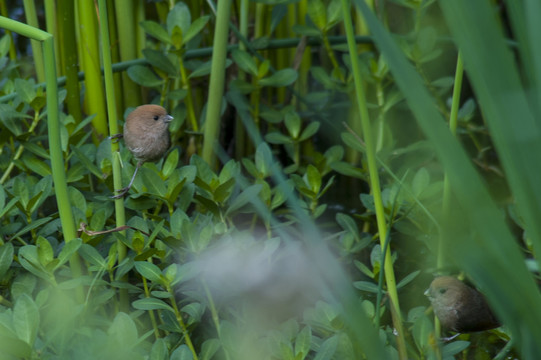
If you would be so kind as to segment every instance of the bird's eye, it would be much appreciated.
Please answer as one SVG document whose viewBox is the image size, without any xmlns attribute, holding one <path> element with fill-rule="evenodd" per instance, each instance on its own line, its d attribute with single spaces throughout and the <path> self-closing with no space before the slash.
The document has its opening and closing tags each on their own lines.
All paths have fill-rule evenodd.
<svg viewBox="0 0 541 360">
<path fill-rule="evenodd" d="M 159 116 L 156 115 L 152 118 L 156 121 L 159 120 Z"/>
<path fill-rule="evenodd" d="M 437 291 L 441 294 L 444 294 L 445 293 L 447 289 L 443 288 L 441 288 Z"/>
</svg>

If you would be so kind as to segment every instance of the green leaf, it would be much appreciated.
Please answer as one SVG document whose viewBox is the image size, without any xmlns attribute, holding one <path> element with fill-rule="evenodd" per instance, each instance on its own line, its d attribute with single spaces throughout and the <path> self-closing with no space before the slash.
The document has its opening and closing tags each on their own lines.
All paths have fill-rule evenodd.
<svg viewBox="0 0 541 360">
<path fill-rule="evenodd" d="M 35 84 L 33 80 L 25 80 L 20 78 L 16 78 L 14 82 L 15 90 L 23 102 L 30 104 L 36 96 L 36 92 L 34 88 Z"/>
<path fill-rule="evenodd" d="M 21 294 L 17 299 L 13 311 L 13 326 L 19 339 L 30 345 L 33 345 L 36 338 L 40 320 L 39 312 L 37 307 L 33 300 L 26 294 Z"/>
<path fill-rule="evenodd" d="M 270 170 L 273 163 L 271 150 L 267 143 L 261 141 L 261 144 L 257 147 L 255 155 L 255 166 L 258 172 L 261 174 L 262 178 L 264 178 L 270 175 Z"/>
<path fill-rule="evenodd" d="M 143 54 L 145 58 L 152 66 L 161 70 L 168 74 L 169 76 L 176 77 L 178 74 L 178 67 L 174 65 L 171 61 L 163 52 L 157 50 L 147 49 L 149 48 L 143 50 Z M 176 5 L 181 4 L 180 2 Z"/>
<path fill-rule="evenodd" d="M 245 51 L 241 50 L 234 50 L 232 53 L 232 57 L 234 61 L 238 66 L 241 69 L 245 72 L 254 76 L 258 76 L 258 70 L 257 65 L 252 56 Z"/>
<path fill-rule="evenodd" d="M 321 187 L 321 175 L 316 167 L 310 164 L 309 164 L 306 170 L 305 178 L 305 182 L 310 188 L 313 192 L 317 194 L 320 191 Z"/>
<path fill-rule="evenodd" d="M 138 335 L 136 326 L 134 322 L 131 317 L 127 314 L 123 312 L 116 313 L 116 315 L 112 323 L 107 332 L 108 336 L 111 338 L 112 342 L 128 349 L 132 348 L 138 341 Z"/>
<path fill-rule="evenodd" d="M 4 243 L 0 248 L 0 282 L 9 269 L 11 265 L 13 260 L 14 250 L 13 245 L 10 243 Z"/>
<path fill-rule="evenodd" d="M 171 36 L 175 26 L 180 28 L 181 32 L 183 35 L 187 33 L 190 27 L 191 21 L 191 15 L 190 10 L 186 4 L 182 2 L 177 2 L 173 8 L 168 13 L 166 22 L 167 26 L 167 30 Z"/>
<path fill-rule="evenodd" d="M 151 281 L 160 283 L 163 282 L 162 279 L 162 272 L 159 267 L 149 262 L 145 261 L 137 261 L 134 263 L 136 269 L 142 276 Z"/>
<path fill-rule="evenodd" d="M 188 30 L 184 33 L 184 40 L 183 38 L 184 43 L 187 43 L 203 29 L 207 23 L 210 17 L 210 16 L 206 15 L 201 17 L 200 17 L 193 22 L 190 26 Z"/>
<path fill-rule="evenodd" d="M 76 156 L 79 160 L 94 176 L 98 177 L 102 177 L 103 175 L 102 173 L 92 160 L 89 159 L 85 154 L 79 147 L 75 146 L 71 145 L 73 146 L 70 146 L 70 150 L 74 152 Z"/>
<path fill-rule="evenodd" d="M 315 357 L 314 356 L 314 360 L 328 360 L 332 359 L 337 349 L 339 340 L 339 335 L 334 335 L 323 342 L 317 351 L 317 353 Z"/>
<path fill-rule="evenodd" d="M 148 20 L 140 22 L 140 25 L 146 33 L 160 41 L 166 43 L 170 44 L 171 40 L 167 31 L 163 26 L 154 21 Z"/>
<path fill-rule="evenodd" d="M 270 61 L 267 59 L 261 63 L 258 68 L 258 72 L 257 76 L 258 78 L 262 78 L 265 77 L 268 72 L 270 68 Z"/>
<path fill-rule="evenodd" d="M 314 121 L 309 124 L 302 132 L 298 140 L 298 141 L 302 141 L 306 140 L 310 138 L 318 131 L 320 126 L 320 122 Z"/>
<path fill-rule="evenodd" d="M 336 218 L 337 223 L 345 230 L 353 235 L 357 241 L 360 241 L 360 239 L 358 227 L 354 220 L 349 216 L 345 214 L 341 213 L 337 213 L 335 218 Z"/>
<path fill-rule="evenodd" d="M 164 182 L 158 174 L 154 171 L 148 168 L 141 168 L 140 171 L 144 186 L 146 187 L 148 193 L 160 196 L 161 197 L 165 197 L 167 190 L 166 186 Z"/>
<path fill-rule="evenodd" d="M 429 343 L 431 336 L 429 335 L 434 333 L 434 326 L 426 315 L 422 316 L 415 321 L 412 328 L 412 334 L 415 342 L 417 346 L 421 352 L 428 350 Z"/>
<path fill-rule="evenodd" d="M 230 178 L 230 179 L 223 183 L 219 185 L 216 189 L 213 194 L 214 200 L 219 203 L 221 203 L 227 200 L 231 194 L 236 182 L 235 178 Z"/>
<path fill-rule="evenodd" d="M 397 285 L 397 289 L 400 289 L 405 286 L 413 280 L 419 275 L 420 271 L 421 270 L 416 270 L 409 274 L 400 281 Z"/>
<path fill-rule="evenodd" d="M 22 160 L 24 164 L 30 171 L 35 173 L 43 177 L 47 176 L 52 174 L 50 166 L 43 161 L 42 161 L 38 159 L 34 156 L 29 154 L 25 154 L 22 159 Z"/>
<path fill-rule="evenodd" d="M 52 220 L 52 217 L 48 217 L 40 219 L 34 221 L 12 235 L 12 239 L 23 235 L 31 231 L 32 230 L 37 228 L 47 223 Z"/>
<path fill-rule="evenodd" d="M 418 170 L 415 175 L 412 182 L 412 191 L 414 195 L 418 197 L 428 186 L 430 181 L 430 176 L 427 170 L 423 167 Z"/>
<path fill-rule="evenodd" d="M 178 148 L 175 148 L 174 150 L 169 153 L 163 165 L 162 169 L 162 173 L 165 178 L 168 178 L 175 169 L 177 167 L 179 159 L 179 153 Z"/>
<path fill-rule="evenodd" d="M 327 24 L 327 13 L 324 2 L 320 0 L 311 0 L 310 5 L 306 7 L 308 11 L 308 15 L 314 24 L 321 30 L 325 29 Z"/>
<path fill-rule="evenodd" d="M 88 244 L 82 244 L 80 248 L 79 253 L 83 258 L 84 259 L 91 264 L 98 267 L 98 269 L 105 269 L 107 268 L 107 264 L 105 260 L 97 250 L 92 246 Z"/>
<path fill-rule="evenodd" d="M 329 4 L 327 8 L 327 19 L 326 30 L 328 30 L 333 26 L 338 23 L 342 21 L 343 15 L 342 7 L 340 1 L 338 0 L 332 0 Z"/>
<path fill-rule="evenodd" d="M 52 247 L 48 240 L 41 236 L 39 236 L 36 241 L 39 263 L 40 261 L 41 265 L 46 266 L 54 259 L 54 255 Z"/>
<path fill-rule="evenodd" d="M 192 353 L 188 347 L 184 344 L 183 344 L 174 351 L 171 355 L 170 360 L 193 360 L 193 357 Z"/>
<path fill-rule="evenodd" d="M 296 71 L 288 68 L 289 69 L 283 69 L 276 72 L 272 75 L 268 77 L 259 80 L 259 84 L 263 86 L 281 87 L 289 85 L 296 81 L 298 75 Z"/>
<path fill-rule="evenodd" d="M 147 87 L 156 87 L 161 86 L 164 82 L 164 80 L 160 78 L 146 66 L 140 65 L 134 65 L 127 68 L 127 73 L 131 80 L 140 85 Z"/>
<path fill-rule="evenodd" d="M 287 136 L 282 134 L 283 133 L 276 132 L 272 132 L 265 135 L 265 140 L 268 142 L 272 144 L 292 144 L 293 140 Z"/>
<path fill-rule="evenodd" d="M 379 291 L 379 289 L 378 285 L 371 282 L 365 281 L 357 281 L 353 283 L 354 287 L 360 290 L 372 293 L 376 293 L 376 295 Z"/>
<path fill-rule="evenodd" d="M 166 343 L 164 339 L 165 338 L 159 338 L 155 340 L 153 344 L 150 352 L 150 356 L 149 360 L 167 360 L 169 359 L 169 355 Z"/>
<path fill-rule="evenodd" d="M 254 200 L 262 189 L 262 184 L 255 184 L 248 187 L 237 196 L 231 203 L 226 211 L 226 215 L 228 215 L 239 209 Z"/>
<path fill-rule="evenodd" d="M 470 345 L 470 341 L 465 341 L 457 340 L 444 346 L 443 349 L 442 354 L 442 358 L 449 358 L 454 356 L 458 354 L 464 350 Z"/>
<path fill-rule="evenodd" d="M 65 243 L 62 249 L 58 255 L 58 259 L 59 261 L 57 265 L 56 264 L 55 269 L 58 268 L 70 260 L 73 255 L 74 254 L 78 251 L 82 244 L 82 240 L 79 238 L 75 238 L 68 241 L 70 242 Z"/>
<path fill-rule="evenodd" d="M 173 308 L 160 299 L 152 298 L 143 298 L 145 299 L 140 299 L 133 302 L 132 305 L 135 308 L 141 310 L 167 310 L 174 314 L 174 312 Z"/>
<path fill-rule="evenodd" d="M 310 350 L 312 338 L 312 334 L 310 326 L 305 326 L 299 333 L 296 338 L 295 345 L 295 355 L 296 359 L 300 355 L 301 360 L 306 357 Z"/>
<path fill-rule="evenodd" d="M 0 40 L 0 59 L 5 57 L 8 54 L 11 43 L 11 36 L 7 34 L 5 34 Z"/>
<path fill-rule="evenodd" d="M 363 171 L 363 170 L 354 166 L 349 163 L 341 161 L 337 161 L 337 162 L 331 164 L 330 167 L 335 171 L 343 175 L 353 177 L 364 180 L 366 179 L 366 175 Z"/>
<path fill-rule="evenodd" d="M 297 139 L 300 133 L 301 125 L 301 119 L 299 115 L 295 112 L 294 111 L 290 111 L 285 114 L 285 117 L 284 122 L 287 129 L 291 138 L 296 139 Z"/>
<path fill-rule="evenodd" d="M 221 344 L 220 340 L 216 339 L 207 339 L 202 345 L 200 357 L 201 360 L 208 360 L 212 359 L 212 358 L 220 348 Z"/>
</svg>

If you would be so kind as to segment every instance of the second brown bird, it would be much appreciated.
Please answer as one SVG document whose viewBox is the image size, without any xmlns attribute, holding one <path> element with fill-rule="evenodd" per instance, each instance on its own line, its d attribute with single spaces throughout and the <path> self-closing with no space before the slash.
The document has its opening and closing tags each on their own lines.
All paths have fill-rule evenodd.
<svg viewBox="0 0 541 360">
<path fill-rule="evenodd" d="M 435 313 L 444 328 L 461 333 L 477 332 L 499 327 L 500 323 L 495 316 L 486 301 L 483 295 L 477 290 L 450 276 L 442 276 L 434 279 L 425 293 L 429 298 L 433 307 Z"/>
</svg>

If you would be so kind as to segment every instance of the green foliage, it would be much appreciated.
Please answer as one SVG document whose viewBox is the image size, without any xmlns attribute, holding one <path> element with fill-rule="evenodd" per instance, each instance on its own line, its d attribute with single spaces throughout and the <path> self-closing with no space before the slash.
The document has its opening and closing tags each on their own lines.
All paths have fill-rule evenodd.
<svg viewBox="0 0 541 360">
<path fill-rule="evenodd" d="M 240 10 L 240 31 L 231 23 L 236 44 L 224 65 L 227 93 L 222 102 L 221 135 L 215 139 L 202 139 L 205 122 L 211 61 L 203 48 L 213 46 L 216 17 L 208 5 L 195 1 L 152 1 L 137 10 L 147 18 L 137 20 L 142 41 L 133 41 L 142 60 L 123 67 L 128 77 L 141 88 L 145 102 L 163 104 L 176 119 L 170 126 L 173 146 L 160 162 L 143 164 L 125 200 L 111 201 L 113 162 L 122 159 L 122 184 L 128 183 L 135 169 L 129 150 L 119 141 L 120 152 L 111 152 L 111 139 L 93 140 L 95 113 L 79 121 L 64 108 L 57 119 L 50 120 L 45 90 L 37 84 L 25 52 L 10 58 L 13 37 L 6 33 L 0 39 L 0 302 L 0 354 L 7 359 L 294 359 L 459 359 L 492 357 L 516 343 L 516 353 L 532 360 L 539 352 L 540 298 L 531 273 L 538 273 L 536 250 L 539 244 L 537 167 L 539 154 L 538 104 L 539 80 L 536 24 L 528 17 L 532 4 L 509 4 L 509 14 L 494 14 L 489 0 L 444 2 L 399 0 L 372 12 L 364 1 L 264 1 Z M 483 291 L 506 327 L 445 342 L 422 294 L 434 274 L 465 272 Z M 344 29 L 344 21 L 357 9 L 366 20 L 375 43 L 358 47 L 359 54 L 350 54 L 344 37 L 335 42 Z M 318 43 L 304 50 L 304 60 L 274 51 L 269 43 L 292 32 Z M 456 52 L 448 38 L 459 44 L 472 90 L 453 100 Z M 62 151 L 69 199 L 60 199 L 52 173 L 50 148 Z M 355 78 L 360 74 L 372 133 L 362 133 L 358 113 Z M 79 232 L 67 242 L 57 203 L 68 204 Z M 457 138 L 445 127 L 452 101 L 459 101 Z M 202 143 L 212 143 L 221 162 L 218 168 L 202 159 Z M 516 62 L 495 18 L 512 28 Z M 49 144 L 47 121 L 59 121 L 60 143 Z M 377 165 L 376 172 L 367 165 L 367 138 L 373 143 Z M 384 281 L 386 259 L 396 274 L 396 285 Z M 379 205 L 388 237 L 380 240 Z M 400 302 L 399 315 L 388 299 L 396 291 Z M 375 176 L 381 184 L 381 200 L 370 186 Z M 63 107 L 67 91 L 60 89 L 55 100 Z M 80 274 L 71 260 L 80 259 L 83 266 Z M 119 206 L 125 211 L 127 221 L 119 221 Z M 444 199 L 449 183 L 452 197 L 448 204 Z M 355 27 L 360 31 L 364 25 L 358 17 Z M 402 330 L 406 344 L 395 335 Z M 384 242 L 391 251 L 385 259 Z"/>
</svg>

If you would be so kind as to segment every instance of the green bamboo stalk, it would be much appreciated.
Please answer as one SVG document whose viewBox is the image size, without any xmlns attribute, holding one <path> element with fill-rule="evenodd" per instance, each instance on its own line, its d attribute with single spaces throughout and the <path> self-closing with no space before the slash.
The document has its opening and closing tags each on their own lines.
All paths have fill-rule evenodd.
<svg viewBox="0 0 541 360">
<path fill-rule="evenodd" d="M 138 28 L 135 21 L 135 14 L 137 10 L 137 4 L 132 0 L 118 0 L 114 2 L 115 8 L 118 39 L 123 40 L 118 42 L 120 53 L 120 61 L 131 60 L 137 58 L 137 54 L 138 48 L 137 44 Z M 124 107 L 134 107 L 140 105 L 142 100 L 141 97 L 140 87 L 130 79 L 126 72 L 122 72 L 122 91 Z"/>
<path fill-rule="evenodd" d="M 143 52 L 142 52 L 145 47 L 146 43 L 146 35 L 142 27 L 136 26 L 136 58 L 143 58 Z M 134 0 L 136 9 L 135 12 L 136 20 L 136 24 L 138 24 L 145 20 L 145 5 L 143 0 Z"/>
<path fill-rule="evenodd" d="M 37 78 L 39 82 L 45 81 L 44 64 L 43 50 L 40 43 L 35 40 L 31 40 L 31 44 L 36 73 Z M 25 15 L 27 24 L 39 30 L 39 24 L 37 19 L 37 15 L 34 2 L 33 0 L 23 0 Z"/>
<path fill-rule="evenodd" d="M 374 200 L 379 237 L 382 250 L 385 249 L 385 240 L 387 236 L 387 227 L 379 180 L 377 163 L 373 138 L 369 115 L 363 86 L 361 77 L 351 16 L 349 0 L 342 0 L 342 8 L 344 15 L 344 24 L 352 66 L 360 118 L 364 136 L 371 188 Z M 406 345 L 396 284 L 390 249 L 387 248 L 386 253 L 382 254 L 385 258 L 383 270 L 384 270 L 388 293 L 391 301 L 393 324 L 398 334 L 397 339 L 397 348 L 401 359 L 407 359 L 407 354 Z"/>
<path fill-rule="evenodd" d="M 54 0 L 45 0 L 44 4 L 45 10 L 46 22 L 46 26 L 47 32 L 53 36 L 54 40 L 54 46 L 55 54 L 59 54 L 59 44 L 57 26 L 57 13 L 56 6 Z M 56 67 L 57 74 L 62 75 L 62 69 L 59 62 L 57 62 Z"/>
<path fill-rule="evenodd" d="M 223 0 L 219 2 L 217 10 L 217 17 L 215 29 L 215 35 L 213 47 L 213 53 L 211 69 L 207 110 L 204 133 L 204 140 L 202 157 L 212 168 L 215 161 L 214 150 L 214 146 L 219 137 L 220 113 L 221 105 L 223 97 L 225 77 L 225 63 L 227 51 L 227 46 L 230 11 L 232 0 Z"/>
<path fill-rule="evenodd" d="M 99 0 L 100 32 L 102 47 L 104 74 L 107 103 L 107 107 L 109 122 L 109 129 L 111 136 L 119 133 L 117 118 L 117 113 L 113 75 L 112 69 L 109 31 L 107 19 L 107 6 L 104 0 Z M 113 177 L 113 181 L 115 189 L 122 189 L 122 182 L 120 162 L 119 146 L 118 142 L 111 141 Z M 117 227 L 124 226 L 126 223 L 124 203 L 122 197 L 115 200 L 116 223 Z M 129 307 L 129 302 L 127 289 L 120 289 L 120 307 L 125 312 Z M 117 244 L 118 250 L 118 262 L 121 263 L 126 256 L 127 251 L 126 246 L 119 239 Z"/>
<path fill-rule="evenodd" d="M 107 19 L 109 32 L 109 40 L 111 52 L 111 62 L 116 63 L 120 62 L 120 50 L 119 48 L 120 44 L 124 43 L 124 39 L 118 36 L 115 13 L 115 3 L 108 1 L 107 3 L 107 13 L 110 14 Z M 123 76 L 127 76 L 126 72 L 121 73 L 113 72 L 114 88 L 116 89 L 115 94 L 115 98 L 118 118 L 122 118 L 123 114 L 122 110 L 125 106 L 124 102 L 123 93 L 122 80 Z M 129 22 L 124 20 L 121 24 Z M 139 105 L 139 102 L 134 105 Z M 136 87 L 134 83 L 133 88 Z"/>
<path fill-rule="evenodd" d="M 75 3 L 71 0 L 59 0 L 57 4 L 58 8 L 59 17 L 58 17 L 60 52 L 62 71 L 65 74 L 67 94 L 66 101 L 69 114 L 73 116 L 78 124 L 83 119 L 80 98 L 80 91 L 78 75 L 78 59 L 77 52 L 72 50 L 76 48 L 75 29 Z"/>
<path fill-rule="evenodd" d="M 65 242 L 67 243 L 77 237 L 76 227 L 74 221 L 68 194 L 67 183 L 65 175 L 65 165 L 62 153 L 60 134 L 60 127 L 58 103 L 58 89 L 56 81 L 56 73 L 54 49 L 54 41 L 52 35 L 43 41 L 43 47 L 46 82 L 48 83 L 46 93 L 48 124 L 48 133 L 50 149 L 50 157 L 56 198 Z M 79 278 L 82 274 L 81 265 L 77 254 L 70 259 L 70 265 L 74 278 Z M 82 297 L 82 289 L 80 287 L 78 297 Z"/>
<path fill-rule="evenodd" d="M 98 35 L 96 27 L 96 9 L 92 1 L 80 0 L 76 3 L 79 17 L 79 25 L 80 37 L 79 46 L 81 47 L 82 61 L 85 73 L 85 100 L 87 108 L 87 113 L 96 115 L 92 121 L 94 133 L 94 141 L 98 142 L 107 136 L 108 131 L 108 127 L 106 119 L 106 111 L 105 98 L 100 69 Z"/>
</svg>

